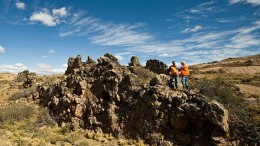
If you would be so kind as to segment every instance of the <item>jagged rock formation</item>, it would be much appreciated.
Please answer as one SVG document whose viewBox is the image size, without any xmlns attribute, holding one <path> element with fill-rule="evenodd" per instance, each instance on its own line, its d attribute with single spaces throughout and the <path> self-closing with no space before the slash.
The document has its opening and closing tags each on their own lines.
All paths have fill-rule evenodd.
<svg viewBox="0 0 260 146">
<path fill-rule="evenodd" d="M 51 87 L 41 86 L 38 89 L 38 93 L 34 95 L 34 99 L 41 104 L 49 108 L 52 116 L 56 117 L 59 124 L 66 123 L 71 123 L 71 128 L 77 128 L 92 129 L 106 133 L 110 133 L 116 136 L 121 137 L 137 139 L 144 139 L 148 144 L 159 145 L 206 145 L 227 144 L 225 137 L 228 132 L 228 113 L 221 105 L 216 102 L 209 102 L 202 95 L 196 94 L 188 94 L 178 91 L 173 91 L 165 85 L 165 81 L 166 75 L 158 75 L 150 80 L 150 85 L 143 84 L 141 78 L 131 72 L 129 68 L 121 66 L 116 58 L 110 54 L 106 54 L 99 58 L 97 63 L 90 59 L 82 63 L 80 54 L 75 58 L 69 58 L 65 79 L 59 83 Z M 160 68 L 161 73 L 164 68 Z"/>
<path fill-rule="evenodd" d="M 20 81 L 23 82 L 23 88 L 28 88 L 32 86 L 35 82 L 36 73 L 32 72 L 27 71 L 29 70 L 25 70 L 22 72 L 18 73 L 17 78 L 16 76 L 16 81 Z"/>
<path fill-rule="evenodd" d="M 146 68 L 158 74 L 167 74 L 167 72 L 168 66 L 164 63 L 158 60 L 152 59 L 154 60 L 148 60 L 146 64 Z"/>
<path fill-rule="evenodd" d="M 132 56 L 130 61 L 129 66 L 132 66 L 137 67 L 141 66 L 140 62 L 138 57 L 134 56 Z"/>
</svg>

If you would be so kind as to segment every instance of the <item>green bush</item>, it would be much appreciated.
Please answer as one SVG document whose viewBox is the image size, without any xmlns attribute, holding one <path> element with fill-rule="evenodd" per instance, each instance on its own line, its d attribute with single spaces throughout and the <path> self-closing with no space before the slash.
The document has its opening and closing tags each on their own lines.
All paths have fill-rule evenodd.
<svg viewBox="0 0 260 146">
<path fill-rule="evenodd" d="M 31 118 L 34 113 L 35 113 L 35 109 L 32 106 L 28 105 L 16 104 L 12 104 L 14 105 L 11 105 L 1 108 L 0 113 L 0 123 L 5 124 L 14 124 L 16 122 L 24 120 Z"/>
</svg>

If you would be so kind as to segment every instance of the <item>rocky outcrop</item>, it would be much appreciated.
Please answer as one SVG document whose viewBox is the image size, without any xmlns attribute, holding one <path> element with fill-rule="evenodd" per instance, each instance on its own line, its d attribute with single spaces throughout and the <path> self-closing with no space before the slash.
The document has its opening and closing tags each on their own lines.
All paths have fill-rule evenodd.
<svg viewBox="0 0 260 146">
<path fill-rule="evenodd" d="M 146 68 L 158 74 L 167 74 L 167 72 L 168 66 L 162 62 L 158 60 L 154 60 L 156 59 L 152 60 L 148 60 L 146 64 Z"/>
<path fill-rule="evenodd" d="M 143 84 L 139 76 L 134 74 L 126 67 L 120 66 L 117 59 L 110 54 L 106 54 L 99 58 L 97 63 L 93 61 L 82 62 L 80 54 L 78 57 L 69 59 L 65 79 L 59 83 L 51 87 L 39 86 L 37 95 L 36 93 L 33 98 L 42 105 L 49 108 L 52 116 L 56 118 L 59 124 L 66 123 L 71 123 L 71 128 L 81 128 L 94 130 L 112 134 L 118 137 L 122 137 L 136 139 L 144 139 L 148 144 L 157 145 L 208 145 L 227 144 L 225 137 L 228 132 L 228 113 L 219 103 L 209 101 L 201 95 L 197 94 L 188 94 L 183 92 L 170 90 L 165 84 L 166 75 L 158 75 L 151 80 L 149 85 Z M 164 70 L 162 66 L 161 72 Z"/>
<path fill-rule="evenodd" d="M 132 66 L 137 67 L 141 66 L 140 62 L 138 57 L 134 56 L 132 56 L 130 61 L 129 66 Z"/>
<path fill-rule="evenodd" d="M 35 82 L 36 73 L 32 72 L 27 71 L 29 70 L 25 70 L 22 72 L 18 73 L 18 74 L 15 80 L 19 82 L 23 82 L 22 86 L 24 87 L 22 88 L 27 88 L 32 87 L 32 86 Z"/>
</svg>

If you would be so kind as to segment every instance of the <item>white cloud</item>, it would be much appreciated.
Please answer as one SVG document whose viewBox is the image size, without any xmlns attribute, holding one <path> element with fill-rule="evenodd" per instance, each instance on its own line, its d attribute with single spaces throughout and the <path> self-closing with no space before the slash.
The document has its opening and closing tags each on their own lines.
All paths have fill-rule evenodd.
<svg viewBox="0 0 260 146">
<path fill-rule="evenodd" d="M 47 10 L 45 10 L 41 12 L 35 13 L 31 16 L 29 20 L 32 21 L 37 21 L 42 23 L 47 26 L 56 26 L 56 24 L 57 24 L 55 20 L 52 16 L 52 15 L 49 14 Z"/>
<path fill-rule="evenodd" d="M 137 29 L 139 28 L 138 24 L 131 25 L 127 25 L 119 24 L 120 25 L 115 25 L 101 31 L 100 34 L 96 35 L 95 36 L 91 38 L 92 42 L 92 43 L 102 45 L 113 45 L 128 46 L 132 46 L 137 44 L 141 44 L 148 41 L 152 39 L 153 37 L 147 33 L 143 32 L 141 32 Z"/>
<path fill-rule="evenodd" d="M 198 26 L 196 26 L 192 28 L 186 28 L 186 29 L 182 31 L 182 33 L 195 32 L 196 32 L 202 29 L 202 26 L 196 25 Z"/>
<path fill-rule="evenodd" d="M 217 7 L 215 7 L 211 5 L 215 3 L 214 1 L 210 1 L 208 2 L 202 3 L 193 8 L 185 10 L 187 11 L 194 14 L 202 14 L 206 14 L 210 12 L 217 12 L 221 10 L 216 8 Z M 207 15 L 203 15 L 205 16 Z"/>
<path fill-rule="evenodd" d="M 260 5 L 260 0 L 229 0 L 229 3 L 232 4 L 240 3 L 240 2 L 244 3 L 248 3 L 254 5 Z"/>
<path fill-rule="evenodd" d="M 26 67 L 24 64 L 20 63 L 15 63 L 14 66 L 15 67 L 21 68 Z"/>
<path fill-rule="evenodd" d="M 26 4 L 22 2 L 18 2 L 16 3 L 15 4 L 16 8 L 18 9 L 22 9 L 22 10 L 26 9 Z"/>
<path fill-rule="evenodd" d="M 41 69 L 48 69 L 52 67 L 46 64 L 40 63 L 36 65 L 38 66 L 37 67 Z"/>
<path fill-rule="evenodd" d="M 42 11 L 38 12 L 34 12 L 30 18 L 29 20 L 35 22 L 40 22 L 45 25 L 48 26 L 57 26 L 55 25 L 62 23 L 60 22 L 65 22 L 65 20 L 61 20 L 61 18 L 67 16 L 68 12 L 67 12 L 65 7 L 63 7 L 59 9 L 54 9 L 52 10 L 52 14 L 50 13 L 48 9 L 44 8 Z"/>
<path fill-rule="evenodd" d="M 247 51 L 247 47 L 256 46 L 257 37 L 248 33 L 255 32 L 260 24 L 260 20 L 251 25 L 253 26 L 243 27 L 236 30 L 220 31 L 200 31 L 204 28 L 199 25 L 183 30 L 183 32 L 194 32 L 188 38 L 182 39 L 173 39 L 170 41 L 166 42 L 155 40 L 155 36 L 147 32 L 144 24 L 137 23 L 135 24 L 123 24 L 121 23 L 117 24 L 113 22 L 105 23 L 98 19 L 87 16 L 81 13 L 80 15 L 75 15 L 69 23 L 71 25 L 61 30 L 60 36 L 87 36 L 94 44 L 102 46 L 111 46 L 120 47 L 127 52 L 142 53 L 148 56 L 151 55 L 161 57 L 179 57 L 194 63 L 212 61 L 225 58 L 222 57 L 239 56 L 239 52 L 243 52 L 246 54 L 252 54 L 258 51 L 257 50 Z M 207 12 L 215 12 L 216 8 L 210 6 L 215 2 L 208 2 L 200 5 L 193 10 L 200 10 L 199 15 Z M 237 34 L 249 34 L 244 40 L 242 39 L 234 38 Z M 114 55 L 120 60 L 124 60 L 127 54 L 122 54 L 118 53 Z M 242 47 L 236 47 L 237 43 L 243 43 Z M 197 19 L 197 17 L 187 17 L 187 20 L 192 19 Z M 191 12 L 186 10 L 185 10 L 185 12 Z M 230 46 L 234 45 L 234 47 Z"/>
<path fill-rule="evenodd" d="M 225 47 L 238 49 L 251 47 L 252 46 L 260 45 L 260 38 L 257 39 L 254 35 L 247 34 L 247 35 L 244 34 L 242 35 L 239 34 L 231 38 L 231 43 L 225 46 Z"/>
<path fill-rule="evenodd" d="M 229 3 L 232 4 L 233 4 L 244 1 L 245 0 L 229 0 Z"/>
<path fill-rule="evenodd" d="M 172 56 L 166 53 L 162 53 L 164 54 L 160 54 L 159 57 L 170 57 Z"/>
<path fill-rule="evenodd" d="M 231 19 L 227 20 L 229 19 L 216 19 L 216 21 L 218 21 L 220 23 L 231 23 L 235 21 L 233 20 L 229 20 Z"/>
<path fill-rule="evenodd" d="M 49 53 L 54 54 L 56 52 L 52 49 L 48 51 Z"/>
<path fill-rule="evenodd" d="M 63 7 L 59 9 L 53 9 L 52 11 L 53 15 L 57 15 L 62 17 L 67 16 L 68 12 L 67 12 L 65 7 Z"/>
<path fill-rule="evenodd" d="M 62 68 L 63 67 L 67 68 L 69 66 L 66 64 L 62 64 Z"/>
<path fill-rule="evenodd" d="M 38 64 L 37 65 L 38 69 L 37 69 L 36 73 L 41 75 L 56 74 L 60 74 L 64 73 L 66 69 L 64 67 L 58 68 L 54 68 L 51 66 L 46 64 L 40 63 Z"/>
<path fill-rule="evenodd" d="M 122 56 L 127 55 L 129 56 L 133 53 L 131 52 L 121 52 L 123 53 L 119 53 L 115 54 L 115 57 L 119 60 L 123 60 L 126 59 Z"/>
<path fill-rule="evenodd" d="M 47 58 L 47 56 L 43 55 L 42 58 Z"/>
<path fill-rule="evenodd" d="M 71 21 L 69 21 L 70 25 L 69 27 L 64 27 L 60 33 L 59 35 L 62 37 L 71 36 L 89 36 L 90 40 L 94 44 L 105 46 L 132 46 L 137 44 L 141 44 L 150 40 L 153 39 L 153 36 L 143 30 L 145 30 L 145 24 L 141 23 L 129 24 L 121 24 L 123 23 L 116 24 L 112 22 L 108 22 L 106 23 L 102 22 L 99 19 L 88 16 L 83 16 L 85 15 L 81 13 L 77 14 L 77 12 L 71 19 Z"/>
<path fill-rule="evenodd" d="M 260 0 L 245 0 L 249 3 L 255 5 L 260 5 Z"/>
<path fill-rule="evenodd" d="M 0 53 L 4 53 L 6 49 L 2 46 L 0 44 Z"/>
<path fill-rule="evenodd" d="M 201 11 L 196 9 L 191 9 L 190 12 L 193 13 L 199 13 Z"/>
<path fill-rule="evenodd" d="M 0 65 L 0 72 L 13 73 L 15 74 L 16 73 L 23 71 L 27 69 L 27 66 L 21 63 L 16 63 L 12 65 Z"/>
</svg>

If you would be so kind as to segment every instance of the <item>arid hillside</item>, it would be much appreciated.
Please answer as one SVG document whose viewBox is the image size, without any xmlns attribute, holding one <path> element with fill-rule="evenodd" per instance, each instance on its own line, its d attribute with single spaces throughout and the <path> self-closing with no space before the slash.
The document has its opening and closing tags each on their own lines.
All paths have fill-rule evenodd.
<svg viewBox="0 0 260 146">
<path fill-rule="evenodd" d="M 244 57 L 236 58 L 230 58 L 219 61 L 216 61 L 208 63 L 201 64 L 190 66 L 193 72 L 192 73 L 192 77 L 195 79 L 204 79 L 202 78 L 213 79 L 219 77 L 223 78 L 235 84 L 241 89 L 241 93 L 243 93 L 246 98 L 259 98 L 260 96 L 260 54 L 257 55 Z"/>
</svg>

